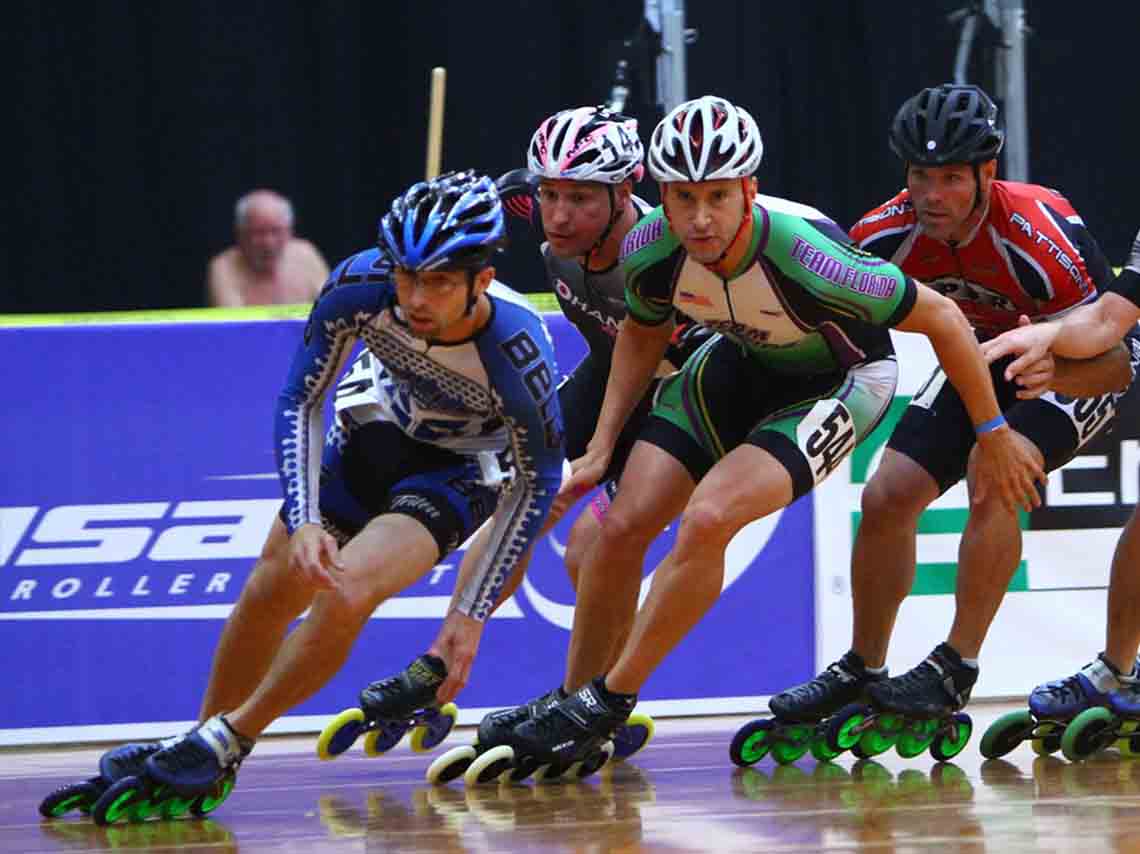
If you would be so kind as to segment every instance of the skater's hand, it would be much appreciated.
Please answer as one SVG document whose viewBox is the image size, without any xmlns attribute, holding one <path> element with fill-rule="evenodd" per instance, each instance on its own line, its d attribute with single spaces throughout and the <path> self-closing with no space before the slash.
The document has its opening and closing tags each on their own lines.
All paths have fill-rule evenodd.
<svg viewBox="0 0 1140 854">
<path fill-rule="evenodd" d="M 979 436 L 971 500 L 973 504 L 979 504 L 995 491 L 1003 504 L 1012 512 L 1022 508 L 1028 512 L 1039 506 L 1041 501 L 1036 485 L 1045 485 L 1046 476 L 1034 446 L 1029 440 L 1006 425 Z"/>
<path fill-rule="evenodd" d="M 438 636 L 429 652 L 443 659 L 447 666 L 448 675 L 437 691 L 437 700 L 441 705 L 453 701 L 467 683 L 471 667 L 480 642 L 484 624 L 456 610 L 452 610 L 446 618 Z"/>
<path fill-rule="evenodd" d="M 981 344 L 981 351 L 988 364 L 1010 355 L 1016 356 L 1005 369 L 1004 376 L 1007 381 L 1016 381 L 1024 388 L 1016 394 L 1019 398 L 1026 399 L 1038 396 L 1047 389 L 1043 386 L 1035 394 L 1029 392 L 1041 385 L 1041 376 L 1046 364 L 1049 376 L 1045 381 L 1045 387 L 1052 378 L 1053 362 L 1050 350 L 1060 330 L 1060 323 L 1048 323 L 1032 324 L 1027 316 L 1020 315 L 1019 326 Z"/>
<path fill-rule="evenodd" d="M 595 445 L 591 442 L 584 455 L 571 463 L 573 474 L 563 483 L 559 492 L 560 497 L 568 497 L 571 503 L 579 498 L 597 485 L 604 475 L 612 457 L 613 447 L 607 444 Z"/>
<path fill-rule="evenodd" d="M 335 572 L 343 571 L 344 567 L 340 560 L 338 547 L 335 539 L 320 526 L 312 523 L 300 526 L 293 534 L 290 541 L 290 568 L 299 573 L 313 587 L 318 590 L 335 590 L 339 585 Z"/>
</svg>

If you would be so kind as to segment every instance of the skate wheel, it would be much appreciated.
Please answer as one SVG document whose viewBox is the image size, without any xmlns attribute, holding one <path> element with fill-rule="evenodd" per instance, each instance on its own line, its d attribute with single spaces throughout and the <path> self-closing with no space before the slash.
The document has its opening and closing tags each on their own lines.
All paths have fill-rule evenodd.
<svg viewBox="0 0 1140 854">
<path fill-rule="evenodd" d="M 839 750 L 833 750 L 828 746 L 826 735 L 822 733 L 816 733 L 811 740 L 810 751 L 814 759 L 821 763 L 829 763 L 840 756 L 843 751 Z"/>
<path fill-rule="evenodd" d="M 194 798 L 189 808 L 190 813 L 199 817 L 203 817 L 212 813 L 227 800 L 233 789 L 236 782 L 236 775 L 232 771 L 224 776 L 216 785 L 212 792 Z"/>
<path fill-rule="evenodd" d="M 1112 711 L 1102 707 L 1092 707 L 1078 714 L 1067 726 L 1062 739 L 1062 750 L 1066 758 L 1074 762 L 1083 761 L 1111 744 L 1115 740 L 1116 721 Z"/>
<path fill-rule="evenodd" d="M 931 719 L 916 721 L 911 726 L 905 729 L 899 734 L 895 747 L 897 754 L 903 758 L 914 758 L 928 749 L 934 740 L 938 726 L 938 721 Z"/>
<path fill-rule="evenodd" d="M 864 725 L 870 712 L 867 706 L 857 703 L 853 703 L 844 707 L 829 719 L 824 731 L 828 748 L 832 750 L 844 751 L 852 749 L 860 740 L 863 734 Z"/>
<path fill-rule="evenodd" d="M 438 746 L 450 733 L 455 724 L 458 714 L 457 706 L 453 703 L 448 703 L 438 709 L 437 713 L 424 723 L 413 728 L 410 739 L 410 746 L 413 752 L 420 753 L 427 752 Z"/>
<path fill-rule="evenodd" d="M 893 730 L 883 731 L 873 727 L 865 730 L 851 752 L 859 758 L 870 758 L 882 754 L 896 745 L 899 733 Z"/>
<path fill-rule="evenodd" d="M 794 727 L 785 731 L 785 739 L 777 739 L 772 745 L 770 751 L 772 756 L 779 765 L 788 765 L 803 757 L 810 750 L 811 740 L 811 729 L 807 727 Z"/>
<path fill-rule="evenodd" d="M 1031 712 L 1024 710 L 1008 713 L 998 718 L 989 726 L 983 735 L 979 747 L 981 753 L 986 759 L 1000 758 L 1015 749 L 1034 728 L 1035 720 Z"/>
<path fill-rule="evenodd" d="M 736 734 L 730 744 L 729 753 L 731 761 L 738 766 L 745 767 L 751 766 L 762 759 L 768 752 L 770 748 L 770 732 L 774 725 L 774 721 L 770 719 L 756 719 L 743 726 Z"/>
<path fill-rule="evenodd" d="M 103 792 L 92 807 L 92 818 L 97 825 L 106 826 L 128 818 L 131 805 L 145 796 L 145 785 L 142 779 L 136 776 L 128 776 L 114 783 Z"/>
<path fill-rule="evenodd" d="M 105 788 L 100 776 L 83 782 L 65 785 L 48 794 L 39 805 L 39 813 L 46 818 L 54 818 L 61 817 L 74 810 L 89 812 Z"/>
<path fill-rule="evenodd" d="M 655 734 L 655 723 L 651 716 L 642 713 L 634 712 L 622 726 L 618 727 L 614 734 L 614 759 L 624 760 L 634 755 L 646 746 Z"/>
<path fill-rule="evenodd" d="M 1060 750 L 1064 729 L 1064 725 L 1056 722 L 1046 721 L 1039 724 L 1031 739 L 1031 748 L 1038 756 L 1045 756 L 1053 754 Z"/>
<path fill-rule="evenodd" d="M 335 717 L 322 731 L 318 738 L 317 745 L 317 755 L 322 760 L 330 760 L 348 750 L 367 726 L 364 712 L 359 708 L 351 708 L 343 711 Z"/>
<path fill-rule="evenodd" d="M 566 769 L 557 763 L 540 765 L 533 774 L 536 783 L 551 782 L 559 780 Z"/>
<path fill-rule="evenodd" d="M 1137 731 L 1140 722 L 1134 720 L 1124 721 L 1120 729 L 1119 735 L 1121 736 L 1116 743 L 1117 748 L 1122 756 L 1129 757 L 1137 755 L 1140 750 L 1140 732 Z"/>
<path fill-rule="evenodd" d="M 376 728 L 369 731 L 365 736 L 363 747 L 366 755 L 373 758 L 382 755 L 396 746 L 410 727 L 407 721 L 385 721 L 378 724 Z"/>
<path fill-rule="evenodd" d="M 967 713 L 959 712 L 953 716 L 944 731 L 936 736 L 930 746 L 931 755 L 937 762 L 945 762 L 957 755 L 964 749 L 972 733 L 972 719 Z"/>
<path fill-rule="evenodd" d="M 466 771 L 478 754 L 476 748 L 468 745 L 454 747 L 435 759 L 429 766 L 425 776 L 428 783 L 432 785 L 440 785 L 445 784 L 459 777 Z"/>
<path fill-rule="evenodd" d="M 488 750 L 474 759 L 464 773 L 464 782 L 470 786 L 484 784 L 495 781 L 514 764 L 514 750 L 508 745 L 499 745 Z"/>
<path fill-rule="evenodd" d="M 171 793 L 168 797 L 161 800 L 158 806 L 158 814 L 165 820 L 177 819 L 189 813 L 194 803 L 197 798 L 183 798 Z"/>
</svg>

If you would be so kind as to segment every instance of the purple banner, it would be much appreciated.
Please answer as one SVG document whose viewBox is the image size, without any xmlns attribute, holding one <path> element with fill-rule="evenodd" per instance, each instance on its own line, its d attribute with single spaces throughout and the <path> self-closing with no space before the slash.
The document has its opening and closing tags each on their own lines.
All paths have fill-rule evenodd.
<svg viewBox="0 0 1140 854">
<path fill-rule="evenodd" d="M 0 494 L 0 640 L 7 658 L 0 710 L 0 730 L 194 719 L 220 629 L 253 564 L 280 499 L 271 444 L 273 406 L 302 326 L 298 321 L 0 329 L 0 347 L 11 401 L 2 415 L 4 484 Z M 728 562 L 729 585 L 715 608 L 647 683 L 643 700 L 764 696 L 810 676 L 814 668 L 813 575 L 811 502 L 802 500 L 733 543 Z M 525 585 L 490 623 L 460 705 L 471 709 L 508 705 L 547 690 L 561 680 L 574 598 L 559 555 L 574 515 L 538 546 Z M 423 650 L 439 626 L 461 554 L 455 554 L 382 609 L 367 625 L 348 663 L 332 682 L 293 714 L 330 714 L 352 704 L 364 683 L 399 670 Z M 572 367 L 584 352 L 580 337 L 560 315 L 548 317 L 561 367 Z M 651 550 L 649 569 L 671 546 L 670 531 Z"/>
</svg>

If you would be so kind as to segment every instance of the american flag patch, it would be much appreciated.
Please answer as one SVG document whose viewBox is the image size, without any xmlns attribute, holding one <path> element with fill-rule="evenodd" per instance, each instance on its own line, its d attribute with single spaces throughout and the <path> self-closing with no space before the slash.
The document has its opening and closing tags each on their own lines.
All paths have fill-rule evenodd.
<svg viewBox="0 0 1140 854">
<path fill-rule="evenodd" d="M 689 303 L 711 308 L 713 304 L 710 299 L 702 295 L 683 290 L 678 291 L 679 301 Z"/>
</svg>

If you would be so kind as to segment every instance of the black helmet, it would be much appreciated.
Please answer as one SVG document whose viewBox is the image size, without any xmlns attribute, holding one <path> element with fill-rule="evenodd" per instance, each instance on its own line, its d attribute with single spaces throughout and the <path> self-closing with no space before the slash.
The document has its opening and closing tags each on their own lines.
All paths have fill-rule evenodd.
<svg viewBox="0 0 1140 854">
<path fill-rule="evenodd" d="M 997 106 L 982 89 L 973 85 L 944 84 L 937 87 L 924 89 L 901 106 L 890 127 L 889 140 L 892 149 L 904 162 L 921 166 L 940 166 L 959 163 L 977 164 L 996 158 L 1004 145 L 1005 133 L 997 124 Z"/>
</svg>

